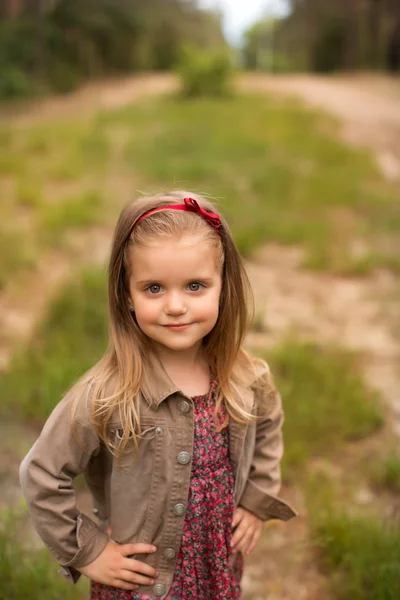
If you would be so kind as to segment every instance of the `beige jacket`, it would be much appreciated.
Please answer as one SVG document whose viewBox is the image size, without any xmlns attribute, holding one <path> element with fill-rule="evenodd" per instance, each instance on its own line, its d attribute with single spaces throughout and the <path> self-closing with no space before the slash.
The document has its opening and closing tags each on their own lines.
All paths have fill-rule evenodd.
<svg viewBox="0 0 400 600">
<path fill-rule="evenodd" d="M 69 424 L 70 394 L 66 394 L 51 413 L 39 437 L 21 463 L 20 480 L 33 523 L 44 543 L 62 567 L 59 572 L 75 584 L 81 575 L 76 569 L 94 561 L 104 549 L 109 539 L 104 524 L 111 525 L 112 539 L 120 544 L 141 542 L 154 544 L 159 549 L 153 554 L 136 556 L 160 572 L 154 586 L 141 586 L 137 592 L 165 598 L 171 585 L 182 534 L 189 489 L 193 440 L 193 403 L 171 381 L 161 366 L 153 365 L 152 374 L 142 392 L 142 426 L 144 434 L 140 444 L 139 456 L 132 453 L 124 455 L 121 460 L 122 469 L 117 467 L 116 460 L 96 434 L 90 422 L 90 402 L 81 401 L 75 422 L 80 444 L 76 442 Z M 263 418 L 246 425 L 231 421 L 229 428 L 230 457 L 235 477 L 235 505 L 241 505 L 263 520 L 275 519 L 288 520 L 297 514 L 290 506 L 276 496 L 280 487 L 280 461 L 283 453 L 282 432 L 283 414 L 279 392 L 271 386 L 268 367 L 264 362 L 247 386 L 236 390 L 248 411 L 257 412 L 261 400 L 267 398 L 267 407 Z M 73 480 L 80 472 L 84 475 L 93 498 L 93 510 L 98 523 L 77 510 Z M 118 414 L 114 413 L 109 423 L 110 435 L 117 439 L 122 426 Z"/>
</svg>

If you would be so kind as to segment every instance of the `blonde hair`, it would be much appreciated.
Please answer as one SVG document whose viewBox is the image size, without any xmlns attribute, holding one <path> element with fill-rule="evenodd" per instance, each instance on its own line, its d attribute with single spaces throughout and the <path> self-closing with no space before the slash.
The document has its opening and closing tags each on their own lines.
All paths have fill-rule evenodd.
<svg viewBox="0 0 400 600">
<path fill-rule="evenodd" d="M 218 383 L 218 394 L 215 411 L 216 415 L 223 401 L 229 417 L 238 422 L 246 423 L 255 418 L 235 399 L 232 392 L 236 385 L 244 384 L 244 373 L 254 369 L 252 360 L 242 346 L 249 319 L 249 307 L 253 307 L 250 284 L 240 256 L 226 222 L 221 215 L 221 226 L 218 232 L 197 214 L 187 211 L 165 210 L 149 215 L 133 228 L 135 222 L 144 213 L 154 208 L 175 204 L 182 204 L 185 197 L 193 197 L 203 209 L 213 212 L 217 212 L 214 206 L 202 196 L 182 191 L 174 191 L 150 197 L 143 197 L 129 204 L 123 209 L 115 228 L 109 265 L 108 289 L 109 295 L 109 344 L 104 356 L 76 383 L 89 388 L 92 401 L 91 420 L 97 434 L 118 458 L 128 448 L 129 440 L 133 438 L 134 446 L 138 450 L 141 435 L 140 420 L 141 388 L 145 376 L 146 354 L 150 349 L 151 342 L 138 326 L 130 310 L 129 275 L 129 253 L 132 246 L 144 244 L 152 237 L 178 237 L 184 233 L 200 235 L 215 246 L 222 270 L 222 285 L 218 318 L 214 328 L 204 339 L 204 346 L 211 370 Z M 123 430 L 118 445 L 107 437 L 107 425 L 116 408 L 119 408 Z M 79 393 L 72 404 L 72 422 L 79 402 Z"/>
</svg>

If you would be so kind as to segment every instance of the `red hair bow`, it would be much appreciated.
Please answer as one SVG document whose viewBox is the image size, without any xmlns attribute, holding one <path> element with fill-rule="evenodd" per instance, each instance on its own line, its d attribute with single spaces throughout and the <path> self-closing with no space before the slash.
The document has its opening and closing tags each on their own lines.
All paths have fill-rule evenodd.
<svg viewBox="0 0 400 600">
<path fill-rule="evenodd" d="M 204 218 L 214 229 L 218 229 L 221 225 L 221 221 L 219 215 L 215 213 L 209 212 L 202 208 L 200 206 L 196 200 L 192 198 L 185 198 L 184 201 L 185 208 L 182 210 L 186 210 L 190 211 L 195 212 Z"/>
<path fill-rule="evenodd" d="M 216 230 L 218 231 L 221 225 L 221 221 L 219 215 L 215 213 L 206 211 L 205 209 L 201 208 L 197 201 L 193 198 L 184 198 L 184 204 L 180 204 L 166 205 L 152 209 L 148 211 L 141 215 L 135 223 L 134 227 L 139 224 L 142 220 L 152 214 L 166 210 L 182 210 L 187 211 L 194 212 L 198 214 L 205 220 Z"/>
</svg>

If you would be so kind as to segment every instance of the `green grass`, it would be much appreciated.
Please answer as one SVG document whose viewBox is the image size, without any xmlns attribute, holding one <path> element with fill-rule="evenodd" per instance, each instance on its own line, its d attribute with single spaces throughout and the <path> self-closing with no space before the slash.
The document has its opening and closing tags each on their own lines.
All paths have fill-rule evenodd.
<svg viewBox="0 0 400 600">
<path fill-rule="evenodd" d="M 10 276 L 15 270 L 28 269 L 34 267 L 37 263 L 37 254 L 35 249 L 28 246 L 23 236 L 21 236 L 19 231 L 15 229 L 5 229 L 3 225 L 0 225 L 0 256 L 2 257 L 0 263 L 0 290 L 5 286 Z"/>
<path fill-rule="evenodd" d="M 371 478 L 374 485 L 379 488 L 384 488 L 396 494 L 400 494 L 400 455 L 397 449 L 393 449 L 384 459 L 376 462 L 372 469 Z"/>
<path fill-rule="evenodd" d="M 332 510 L 319 517 L 311 514 L 315 546 L 320 549 L 322 566 L 327 573 L 333 577 L 332 586 L 336 600 L 397 600 L 400 596 L 400 579 L 399 575 L 400 555 L 400 530 L 396 527 L 392 527 L 376 518 L 356 517 L 351 517 L 342 510 Z"/>
<path fill-rule="evenodd" d="M 106 309 L 106 269 L 93 272 L 85 271 L 65 288 L 49 308 L 48 313 L 40 325 L 32 342 L 23 348 L 13 361 L 8 372 L 0 376 L 0 386 L 2 390 L 2 413 L 22 419 L 42 423 L 60 399 L 67 388 L 102 355 L 106 347 L 107 330 Z"/>
<path fill-rule="evenodd" d="M 73 118 L 22 127 L 3 126 L 0 130 L 4 151 L 0 160 L 0 182 L 11 188 L 5 195 L 6 210 L 2 222 L 18 231 L 19 211 L 27 209 L 40 216 L 30 224 L 28 243 L 44 252 L 71 230 L 95 223 L 105 215 L 115 218 L 121 204 L 114 188 L 107 187 L 120 175 L 132 179 L 136 188 L 152 192 L 179 187 L 202 192 L 214 198 L 229 221 L 237 243 L 243 254 L 250 255 L 257 246 L 269 241 L 305 246 L 304 265 L 312 269 L 364 275 L 382 266 L 400 273 L 399 245 L 400 211 L 396 190 L 382 179 L 370 155 L 365 151 L 350 148 L 336 139 L 336 123 L 331 117 L 305 108 L 297 101 L 270 98 L 266 95 L 186 101 L 176 96 L 154 98 L 119 109 L 94 115 L 91 119 Z M 3 270 L 2 279 L 14 276 L 25 263 L 20 261 L 18 245 L 10 244 L 9 251 L 11 268 Z M 354 237 L 364 240 L 366 250 L 359 255 L 352 251 Z M 83 198 L 89 186 L 94 196 L 107 198 L 105 202 L 97 204 Z M 74 198 L 64 192 L 66 186 L 72 187 Z"/>
<path fill-rule="evenodd" d="M 41 208 L 41 225 L 40 229 L 48 243 L 50 242 L 53 247 L 71 230 L 83 229 L 87 227 L 101 222 L 103 217 L 102 210 L 103 199 L 99 191 L 95 190 L 91 190 L 79 194 L 73 197 L 65 198 L 61 199 L 59 203 Z"/>
<path fill-rule="evenodd" d="M 395 244 L 392 251 L 381 249 L 377 239 L 379 234 L 395 235 L 400 230 L 400 212 L 395 189 L 383 181 L 370 155 L 365 151 L 352 149 L 335 139 L 335 122 L 327 116 L 304 108 L 292 100 L 275 100 L 263 95 L 223 100 L 206 99 L 187 102 L 176 98 L 147 100 L 146 104 L 132 106 L 100 116 L 98 121 L 110 130 L 123 125 L 129 138 L 125 148 L 126 168 L 138 171 L 143 179 L 142 188 L 148 184 L 151 190 L 178 187 L 203 191 L 220 200 L 220 206 L 230 223 L 241 251 L 247 255 L 258 245 L 267 241 L 276 241 L 286 244 L 303 244 L 307 250 L 306 263 L 310 268 L 330 270 L 343 273 L 362 273 L 382 264 L 397 271 L 399 266 Z M 370 247 L 362 257 L 352 255 L 351 244 L 354 236 L 365 238 Z"/>
<path fill-rule="evenodd" d="M 9 279 L 35 265 L 39 256 L 48 249 L 59 247 L 70 232 L 103 222 L 107 215 L 104 199 L 104 179 L 107 175 L 110 144 L 105 132 L 90 121 L 70 120 L 66 122 L 43 124 L 24 129 L 8 126 L 0 129 L 0 141 L 5 142 L 0 161 L 0 185 L 4 185 L 1 214 L 2 220 L 0 231 L 0 249 L 3 258 L 0 270 L 0 287 L 4 287 Z M 72 188 L 73 193 L 65 193 L 66 184 Z"/>
<path fill-rule="evenodd" d="M 352 467 L 352 461 L 345 458 L 347 443 L 366 438 L 383 424 L 383 409 L 378 394 L 367 388 L 358 372 L 356 356 L 339 349 L 321 347 L 310 343 L 300 343 L 288 338 L 266 356 L 275 375 L 275 382 L 282 395 L 285 414 L 284 436 L 285 452 L 282 464 L 283 479 L 301 487 L 306 499 L 308 519 L 311 529 L 311 541 L 316 551 L 319 565 L 329 580 L 331 597 L 337 600 L 396 600 L 400 595 L 400 582 L 398 568 L 400 561 L 400 541 L 399 530 L 382 522 L 380 513 L 374 503 L 363 506 L 358 503 L 357 496 L 360 487 L 367 485 L 373 469 L 373 460 L 369 466 Z M 386 485 L 396 486 L 399 481 L 398 463 L 393 462 L 384 469 Z"/>
<path fill-rule="evenodd" d="M 89 589 L 89 580 L 83 576 L 74 587 L 63 579 L 57 572 L 59 565 L 51 556 L 48 550 L 44 548 L 34 551 L 28 550 L 21 540 L 26 540 L 26 533 L 27 509 L 22 507 L 0 511 L 0 600 L 84 600 L 88 597 Z"/>
<path fill-rule="evenodd" d="M 303 472 L 311 458 L 318 457 L 334 461 L 340 449 L 349 441 L 361 439 L 367 436 L 383 424 L 383 411 L 378 394 L 367 388 L 358 372 L 355 357 L 343 350 L 331 348 L 320 347 L 314 344 L 286 340 L 266 357 L 275 376 L 276 384 L 282 396 L 285 413 L 284 435 L 285 441 L 285 452 L 282 465 L 285 477 L 291 481 L 298 481 L 299 473 Z"/>
</svg>

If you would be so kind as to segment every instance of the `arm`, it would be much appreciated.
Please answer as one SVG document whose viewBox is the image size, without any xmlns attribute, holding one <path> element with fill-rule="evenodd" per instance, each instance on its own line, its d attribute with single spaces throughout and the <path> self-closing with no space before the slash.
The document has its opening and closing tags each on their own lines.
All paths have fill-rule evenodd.
<svg viewBox="0 0 400 600">
<path fill-rule="evenodd" d="M 103 531 L 88 517 L 77 509 L 73 479 L 85 470 L 91 456 L 97 454 L 100 448 L 99 439 L 91 426 L 86 422 L 76 421 L 76 433 L 79 441 L 78 445 L 71 427 L 69 411 L 71 395 L 69 392 L 55 408 L 45 424 L 39 437 L 22 462 L 19 470 L 21 487 L 26 500 L 33 523 L 39 535 L 54 557 L 63 568 L 61 573 L 75 584 L 81 575 L 76 569 L 92 562 L 104 549 L 108 541 L 108 535 Z"/>
<path fill-rule="evenodd" d="M 275 387 L 268 366 L 266 371 L 255 384 L 254 388 L 257 416 L 254 453 L 251 468 L 245 489 L 239 503 L 244 508 L 263 521 L 274 519 L 288 520 L 297 514 L 289 505 L 277 497 L 281 484 L 281 476 L 280 463 L 283 453 L 282 427 L 284 420 L 284 414 L 280 395 Z"/>
</svg>

